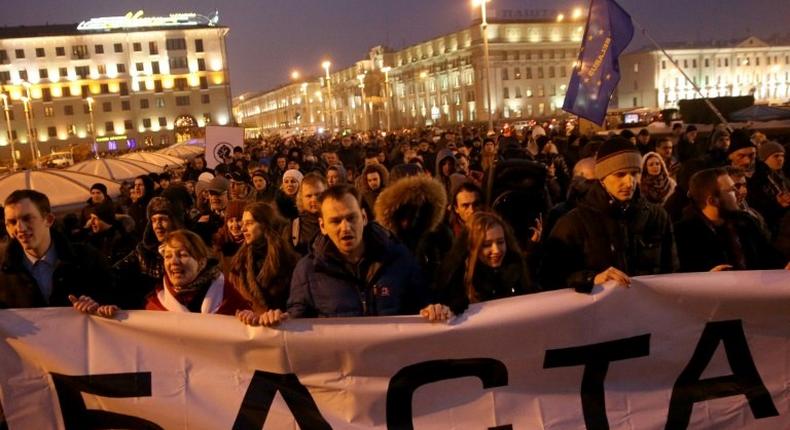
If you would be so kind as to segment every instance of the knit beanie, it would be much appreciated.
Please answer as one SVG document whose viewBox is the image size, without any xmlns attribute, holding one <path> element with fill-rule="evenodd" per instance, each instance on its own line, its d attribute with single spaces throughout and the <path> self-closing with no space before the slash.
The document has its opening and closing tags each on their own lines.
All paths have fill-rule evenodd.
<svg viewBox="0 0 790 430">
<path fill-rule="evenodd" d="M 731 135 L 731 143 L 727 151 L 727 155 L 731 154 L 736 151 L 746 148 L 754 148 L 755 146 L 751 140 L 749 134 L 744 130 L 739 130 L 734 131 Z"/>
<path fill-rule="evenodd" d="M 630 169 L 641 170 L 641 164 L 642 156 L 638 149 L 628 140 L 619 136 L 615 136 L 603 143 L 598 150 L 595 160 L 595 177 L 602 181 L 605 177 L 620 171 Z"/>
<path fill-rule="evenodd" d="M 90 191 L 94 190 L 94 189 L 98 190 L 107 197 L 108 194 L 107 186 L 101 183 L 95 183 L 90 187 Z"/>
<path fill-rule="evenodd" d="M 106 201 L 95 206 L 90 209 L 90 213 L 94 214 L 102 221 L 107 224 L 111 225 L 115 224 L 116 220 L 114 212 L 114 208 L 111 202 Z"/>
<path fill-rule="evenodd" d="M 760 159 L 764 162 L 767 158 L 776 153 L 785 153 L 785 149 L 782 145 L 778 143 L 773 141 L 769 141 L 762 144 L 758 150 L 758 155 Z"/>
<path fill-rule="evenodd" d="M 174 203 L 163 197 L 153 197 L 147 207 L 147 216 L 150 221 L 153 215 L 160 214 L 167 215 L 171 221 L 179 223 L 183 218 L 183 210 L 179 205 Z"/>
<path fill-rule="evenodd" d="M 301 183 L 304 177 L 304 175 L 298 170 L 295 169 L 291 169 L 286 171 L 283 175 L 283 180 L 288 177 L 292 177 L 296 179 L 298 183 Z"/>
</svg>

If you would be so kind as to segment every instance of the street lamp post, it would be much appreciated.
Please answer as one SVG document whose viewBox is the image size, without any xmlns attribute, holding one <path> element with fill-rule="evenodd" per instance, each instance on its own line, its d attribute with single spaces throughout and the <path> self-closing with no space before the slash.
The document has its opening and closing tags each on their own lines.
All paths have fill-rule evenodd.
<svg viewBox="0 0 790 430">
<path fill-rule="evenodd" d="M 35 145 L 35 140 L 34 131 L 31 124 L 30 111 L 30 99 L 27 97 L 22 97 L 21 99 L 23 102 L 26 124 L 32 159 L 32 163 L 34 166 L 37 159 Z"/>
<path fill-rule="evenodd" d="M 483 40 L 483 44 L 485 69 L 485 78 L 484 76 L 486 95 L 488 107 L 487 106 L 488 120 L 488 131 L 493 132 L 493 118 L 491 98 L 490 79 L 491 81 L 490 62 L 488 40 L 487 27 L 488 25 L 487 20 L 486 3 L 491 0 L 474 0 L 475 4 L 479 4 L 481 8 L 481 35 Z"/>
<path fill-rule="evenodd" d="M 11 154 L 12 160 L 12 166 L 13 170 L 17 170 L 18 166 L 12 129 L 11 127 L 10 112 L 10 107 L 8 103 L 8 95 L 4 94 L 0 94 L 0 98 L 2 98 L 5 117 L 7 129 L 8 141 L 10 145 Z"/>
<path fill-rule="evenodd" d="M 29 116 L 29 130 L 31 133 L 31 143 L 32 147 L 35 152 L 36 156 L 35 157 L 36 159 L 41 156 L 40 151 L 38 147 L 37 140 L 37 134 L 35 130 L 34 121 L 34 115 L 32 107 L 32 98 L 30 90 L 32 86 L 29 82 L 25 81 L 22 84 L 25 89 L 26 93 L 28 107 L 28 111 L 26 113 L 26 117 Z"/>
<path fill-rule="evenodd" d="M 93 154 L 95 159 L 98 159 L 96 136 L 95 122 L 93 108 L 94 99 L 91 97 L 87 97 L 86 102 L 88 103 L 88 107 L 90 118 L 92 142 L 91 147 L 92 145 Z"/>
<path fill-rule="evenodd" d="M 357 78 L 359 82 L 359 87 L 361 91 L 361 99 L 363 111 L 363 121 L 362 123 L 364 132 L 368 130 L 368 122 L 366 105 L 365 96 L 365 73 L 357 74 Z"/>
<path fill-rule="evenodd" d="M 389 73 L 392 69 L 391 67 L 387 66 L 381 69 L 385 76 L 385 86 L 384 103 L 386 119 L 386 128 L 389 133 L 391 130 L 391 108 L 390 104 L 391 100 L 391 94 L 389 84 Z"/>
<path fill-rule="evenodd" d="M 328 127 L 330 130 L 334 128 L 334 114 L 332 106 L 332 92 L 330 74 L 329 69 L 330 71 L 331 63 L 330 61 L 325 61 L 322 63 L 322 67 L 325 71 L 325 78 L 328 96 L 327 97 L 327 110 L 329 118 L 329 125 Z"/>
</svg>

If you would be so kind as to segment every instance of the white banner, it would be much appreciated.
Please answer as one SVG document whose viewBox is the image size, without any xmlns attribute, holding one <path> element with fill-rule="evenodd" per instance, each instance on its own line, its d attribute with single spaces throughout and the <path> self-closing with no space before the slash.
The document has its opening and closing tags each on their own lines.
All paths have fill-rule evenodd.
<svg viewBox="0 0 790 430">
<path fill-rule="evenodd" d="M 83 315 L 70 309 L 0 310 L 0 397 L 10 429 L 86 429 L 97 428 L 154 429 L 476 429 L 790 429 L 790 271 L 674 275 L 636 278 L 631 288 L 599 287 L 590 295 L 558 291 L 475 305 L 449 324 L 431 324 L 417 317 L 292 320 L 275 329 L 246 327 L 232 317 L 141 311 L 123 313 L 116 321 Z"/>
<path fill-rule="evenodd" d="M 206 126 L 206 130 L 205 143 L 206 141 L 205 154 L 208 168 L 214 169 L 219 164 L 223 163 L 223 159 L 232 157 L 232 151 L 235 146 L 244 147 L 243 137 L 244 133 L 244 129 L 240 127 L 216 126 Z"/>
</svg>

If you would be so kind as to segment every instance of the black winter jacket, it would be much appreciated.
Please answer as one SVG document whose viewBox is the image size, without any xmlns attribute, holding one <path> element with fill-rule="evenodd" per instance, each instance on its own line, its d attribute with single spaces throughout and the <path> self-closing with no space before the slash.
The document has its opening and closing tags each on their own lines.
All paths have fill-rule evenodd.
<svg viewBox="0 0 790 430">
<path fill-rule="evenodd" d="M 613 199 L 600 184 L 596 184 L 585 196 L 578 206 L 558 221 L 545 244 L 545 257 L 541 273 L 542 289 L 573 288 L 581 292 L 590 292 L 595 275 L 613 266 L 631 276 L 667 273 L 677 271 L 678 263 L 672 225 L 666 212 L 659 206 L 649 203 L 636 194 L 627 207 Z"/>
<path fill-rule="evenodd" d="M 17 240 L 11 240 L 4 248 L 0 249 L 0 308 L 29 308 L 53 306 L 72 306 L 67 295 L 72 294 L 76 296 L 87 295 L 102 303 L 112 303 L 115 298 L 115 285 L 110 270 L 102 257 L 90 246 L 69 243 L 65 237 L 51 229 L 52 238 L 58 258 L 58 262 L 53 274 L 53 288 L 50 298 L 45 298 L 32 275 L 26 269 L 24 263 L 24 251 Z"/>
</svg>

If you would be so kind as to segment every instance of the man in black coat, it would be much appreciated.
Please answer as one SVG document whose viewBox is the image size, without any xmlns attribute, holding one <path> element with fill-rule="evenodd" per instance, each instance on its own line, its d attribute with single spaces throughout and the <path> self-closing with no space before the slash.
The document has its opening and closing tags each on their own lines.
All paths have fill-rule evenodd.
<svg viewBox="0 0 790 430">
<path fill-rule="evenodd" d="M 71 306 L 69 295 L 79 296 L 87 295 L 111 304 L 114 299 L 114 282 L 108 267 L 103 258 L 91 247 L 69 243 L 66 238 L 52 229 L 54 218 L 47 196 L 34 190 L 16 190 L 7 197 L 4 204 L 5 225 L 11 239 L 7 245 L 0 250 L 0 308 L 25 308 L 55 306 Z"/>
<path fill-rule="evenodd" d="M 631 283 L 629 276 L 668 273 L 675 271 L 677 267 L 677 258 L 671 223 L 667 214 L 660 206 L 654 205 L 641 198 L 637 192 L 637 186 L 641 170 L 641 155 L 635 145 L 617 135 L 600 146 L 596 156 L 595 175 L 599 182 L 593 185 L 574 209 L 560 219 L 552 230 L 545 244 L 545 256 L 541 274 L 543 289 L 573 288 L 581 292 L 590 292 L 593 286 L 611 280 L 623 285 Z"/>
<path fill-rule="evenodd" d="M 735 183 L 725 169 L 716 168 L 699 171 L 690 180 L 689 193 L 692 199 L 692 205 L 687 208 L 685 216 L 675 227 L 681 271 L 690 272 L 733 270 L 749 270 L 785 268 L 790 270 L 790 265 L 770 243 L 753 217 L 738 209 Z"/>
</svg>

